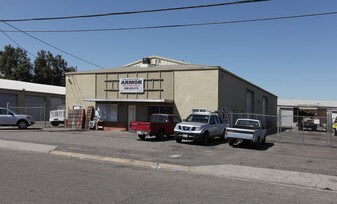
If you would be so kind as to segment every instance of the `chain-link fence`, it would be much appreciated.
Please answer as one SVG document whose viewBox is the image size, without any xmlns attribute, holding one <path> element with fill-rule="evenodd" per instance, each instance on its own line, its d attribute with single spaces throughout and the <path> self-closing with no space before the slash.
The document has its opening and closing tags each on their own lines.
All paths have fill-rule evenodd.
<svg viewBox="0 0 337 204">
<path fill-rule="evenodd" d="M 29 115 L 33 117 L 36 123 L 31 127 L 38 128 L 52 127 L 51 126 L 49 122 L 49 113 L 46 113 L 46 108 L 43 106 L 38 106 L 32 107 L 34 106 L 17 107 L 9 106 L 8 104 L 7 109 L 8 109 L 18 114 L 27 115 Z"/>
<path fill-rule="evenodd" d="M 272 142 L 278 142 L 298 144 L 306 144 L 311 145 L 326 146 L 337 147 L 337 137 L 333 131 L 333 120 L 329 117 L 311 117 L 305 116 L 283 115 L 269 115 L 255 114 L 245 113 L 223 112 L 218 112 L 220 117 L 231 126 L 233 125 L 238 118 L 252 119 L 256 119 L 261 121 L 263 125 L 267 130 L 267 141 Z"/>
<path fill-rule="evenodd" d="M 218 112 L 219 115 L 222 120 L 230 126 L 232 126 L 235 124 L 236 120 L 240 118 L 249 119 L 253 119 L 260 120 L 263 125 L 267 130 L 267 133 L 270 134 L 275 134 L 277 131 L 277 121 L 278 117 L 277 116 L 269 115 L 256 114 L 248 113 L 244 113 L 226 112 Z"/>
<path fill-rule="evenodd" d="M 278 131 L 275 137 L 271 137 L 274 141 L 279 142 L 295 143 L 315 145 L 324 146 L 328 146 L 337 147 L 337 136 L 334 135 L 332 128 L 333 124 L 333 120 L 328 117 L 305 116 L 293 115 L 278 115 Z"/>
<path fill-rule="evenodd" d="M 267 130 L 267 142 L 278 142 L 298 144 L 305 144 L 323 146 L 337 147 L 337 134 L 334 130 L 334 122 L 337 123 L 330 113 L 326 117 L 308 116 L 280 114 L 278 115 L 268 115 L 245 113 L 241 113 L 230 111 L 219 111 L 217 112 L 222 120 L 230 126 L 234 125 L 237 119 L 241 118 L 250 119 L 255 119 L 260 120 L 263 125 Z M 35 119 L 36 123 L 32 128 L 44 128 L 53 127 L 49 121 L 49 114 L 44 106 L 28 107 L 17 107 L 7 106 L 7 108 L 19 114 L 30 115 Z"/>
</svg>

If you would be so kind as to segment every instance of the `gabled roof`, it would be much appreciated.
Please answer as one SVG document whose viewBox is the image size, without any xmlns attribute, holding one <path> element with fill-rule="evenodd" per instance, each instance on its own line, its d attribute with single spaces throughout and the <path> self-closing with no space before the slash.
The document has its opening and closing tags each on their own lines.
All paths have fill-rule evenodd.
<svg viewBox="0 0 337 204">
<path fill-rule="evenodd" d="M 27 82 L 17 81 L 14 80 L 0 79 L 0 91 L 1 89 L 5 90 L 9 90 L 24 91 L 31 92 L 44 93 L 61 95 L 65 95 L 66 90 L 65 87 L 49 85 L 40 84 Z"/>
<path fill-rule="evenodd" d="M 152 62 L 155 62 L 152 64 L 156 66 L 171 65 L 184 65 L 191 64 L 183 61 L 180 61 L 163 57 L 159 56 L 156 56 L 154 55 L 152 56 L 145 57 L 151 59 Z M 142 59 L 136 61 L 123 66 L 124 67 L 129 67 L 140 66 L 138 65 L 142 64 Z"/>
</svg>

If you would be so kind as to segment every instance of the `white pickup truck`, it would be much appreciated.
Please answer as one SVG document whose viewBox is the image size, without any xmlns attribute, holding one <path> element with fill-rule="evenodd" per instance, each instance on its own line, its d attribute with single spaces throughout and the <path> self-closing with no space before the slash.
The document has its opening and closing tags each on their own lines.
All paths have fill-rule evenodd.
<svg viewBox="0 0 337 204">
<path fill-rule="evenodd" d="M 174 131 L 175 139 L 177 143 L 181 143 L 183 139 L 188 140 L 200 141 L 206 146 L 211 138 L 219 137 L 224 140 L 224 136 L 227 125 L 222 122 L 219 117 L 218 114 L 209 112 L 196 112 L 188 116 L 183 122 L 179 123 L 175 126 Z"/>
<path fill-rule="evenodd" d="M 51 122 L 52 126 L 58 126 L 60 124 L 64 124 L 65 120 L 65 112 L 66 112 L 64 107 L 62 106 L 61 106 L 57 108 L 59 109 L 57 110 L 51 110 L 49 116 L 50 114 L 49 121 Z"/>
<path fill-rule="evenodd" d="M 226 131 L 225 136 L 228 140 L 229 145 L 232 146 L 236 143 L 240 141 L 243 142 L 249 142 L 254 144 L 256 148 L 259 148 L 260 143 L 264 144 L 266 140 L 266 130 L 263 125 L 259 120 L 249 119 L 237 119 L 237 120 L 234 126 L 226 128 Z"/>
</svg>

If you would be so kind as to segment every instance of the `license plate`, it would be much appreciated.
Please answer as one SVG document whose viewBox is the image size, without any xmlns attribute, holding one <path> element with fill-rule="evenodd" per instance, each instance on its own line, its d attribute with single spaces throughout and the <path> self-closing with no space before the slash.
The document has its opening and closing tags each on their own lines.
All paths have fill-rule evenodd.
<svg viewBox="0 0 337 204">
<path fill-rule="evenodd" d="M 183 134 L 183 136 L 182 134 L 183 138 L 188 138 L 188 134 Z"/>
</svg>

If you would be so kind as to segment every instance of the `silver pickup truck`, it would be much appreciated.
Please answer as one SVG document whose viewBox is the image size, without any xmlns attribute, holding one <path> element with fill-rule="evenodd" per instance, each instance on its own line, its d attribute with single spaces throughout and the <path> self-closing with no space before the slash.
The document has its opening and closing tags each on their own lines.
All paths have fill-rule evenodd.
<svg viewBox="0 0 337 204">
<path fill-rule="evenodd" d="M 181 143 L 183 139 L 188 140 L 200 141 L 206 146 L 211 138 L 219 137 L 224 140 L 224 136 L 227 125 L 222 122 L 219 117 L 218 114 L 209 112 L 196 112 L 198 113 L 193 113 L 186 118 L 183 122 L 179 123 L 175 126 L 174 131 L 175 139 L 177 143 Z"/>
<path fill-rule="evenodd" d="M 226 128 L 226 131 L 225 136 L 228 140 L 229 145 L 232 146 L 236 143 L 240 141 L 243 142 L 249 142 L 254 144 L 257 149 L 261 143 L 264 144 L 266 140 L 266 130 L 262 124 L 259 120 L 249 119 L 237 119 L 237 120 L 234 126 Z"/>
</svg>

